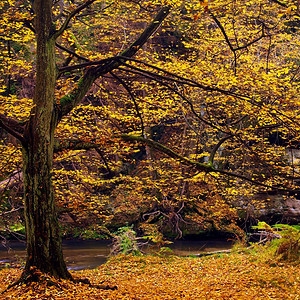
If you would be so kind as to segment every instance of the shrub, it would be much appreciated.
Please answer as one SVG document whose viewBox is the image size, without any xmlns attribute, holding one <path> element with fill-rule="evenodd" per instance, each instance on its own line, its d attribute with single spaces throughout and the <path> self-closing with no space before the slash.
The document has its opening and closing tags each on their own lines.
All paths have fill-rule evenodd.
<svg viewBox="0 0 300 300">
<path fill-rule="evenodd" d="M 132 253 L 135 254 L 139 254 L 140 252 L 139 247 L 138 240 L 136 236 L 136 232 L 132 229 L 132 226 L 125 226 L 127 227 L 123 227 L 119 228 L 115 235 L 113 239 L 113 243 L 111 253 L 111 255 L 116 255 L 121 253 L 126 254 Z"/>
<path fill-rule="evenodd" d="M 278 224 L 271 226 L 263 222 L 259 222 L 257 226 L 253 226 L 253 228 L 258 229 L 260 234 L 262 238 L 260 242 L 256 244 L 252 244 L 253 249 L 260 258 L 266 261 L 284 261 L 282 260 L 291 261 L 300 261 L 300 225 L 296 225 Z"/>
</svg>

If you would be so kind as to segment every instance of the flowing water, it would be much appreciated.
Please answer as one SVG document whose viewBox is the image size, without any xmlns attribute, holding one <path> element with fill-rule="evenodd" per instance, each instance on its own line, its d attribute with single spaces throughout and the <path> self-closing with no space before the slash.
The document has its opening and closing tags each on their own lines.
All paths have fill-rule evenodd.
<svg viewBox="0 0 300 300">
<path fill-rule="evenodd" d="M 63 242 L 64 257 L 67 263 L 68 269 L 74 270 L 89 269 L 95 268 L 106 262 L 110 252 L 111 242 L 109 241 L 95 241 L 67 240 Z M 195 255 L 201 253 L 221 250 L 230 249 L 233 243 L 222 240 L 210 240 L 183 240 L 177 241 L 167 246 L 172 249 L 174 254 L 181 256 Z M 11 266 L 23 265 L 25 258 L 25 244 L 17 242 L 11 242 L 5 247 L 0 244 L 0 268 Z M 145 249 L 145 253 L 154 252 L 157 250 L 151 248 Z"/>
</svg>

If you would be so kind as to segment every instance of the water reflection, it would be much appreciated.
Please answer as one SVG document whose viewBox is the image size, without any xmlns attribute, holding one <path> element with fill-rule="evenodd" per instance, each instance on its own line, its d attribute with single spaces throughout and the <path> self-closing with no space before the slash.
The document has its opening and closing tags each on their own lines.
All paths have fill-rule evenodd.
<svg viewBox="0 0 300 300">
<path fill-rule="evenodd" d="M 232 241 L 220 240 L 180 240 L 175 242 L 169 246 L 173 251 L 173 253 L 179 256 L 197 255 L 197 254 L 205 252 L 212 252 L 214 251 L 230 249 L 232 246 Z"/>
<path fill-rule="evenodd" d="M 106 262 L 108 256 L 110 252 L 111 241 L 93 241 L 71 240 L 63 241 L 63 250 L 68 269 L 74 270 L 91 269 L 95 268 Z M 223 240 L 183 240 L 179 241 L 176 241 L 172 244 L 166 245 L 172 249 L 174 254 L 181 256 L 195 255 L 202 252 L 206 252 L 229 249 L 230 249 L 233 243 Z M 14 242 L 10 242 L 9 245 L 10 249 L 8 250 L 0 244 L 0 269 L 8 265 L 8 264 L 15 265 L 20 265 L 25 259 L 25 244 Z M 155 252 L 155 248 L 145 249 L 145 252 Z"/>
<path fill-rule="evenodd" d="M 63 249 L 65 258 L 68 268 L 72 270 L 91 269 L 95 268 L 101 265 L 107 261 L 107 258 L 110 252 L 110 248 L 111 242 L 109 241 L 82 241 L 70 240 L 63 242 Z"/>
</svg>

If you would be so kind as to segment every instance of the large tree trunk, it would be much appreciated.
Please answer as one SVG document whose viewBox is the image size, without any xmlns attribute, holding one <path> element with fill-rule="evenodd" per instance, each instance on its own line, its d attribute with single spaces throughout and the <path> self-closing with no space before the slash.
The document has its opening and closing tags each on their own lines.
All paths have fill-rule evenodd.
<svg viewBox="0 0 300 300">
<path fill-rule="evenodd" d="M 56 215 L 51 176 L 52 162 L 52 155 L 53 145 L 48 141 L 40 139 L 39 134 L 35 131 L 32 136 L 33 139 L 26 148 L 23 149 L 24 167 L 24 187 L 25 199 L 24 203 L 25 209 L 26 231 L 27 243 L 27 260 L 24 274 L 25 276 L 35 267 L 45 273 L 48 273 L 56 277 L 67 278 L 71 277 L 66 267 L 63 257 L 58 222 Z"/>
<path fill-rule="evenodd" d="M 27 244 L 27 260 L 25 270 L 23 276 L 29 274 L 31 270 L 38 269 L 43 272 L 62 278 L 70 278 L 71 276 L 67 270 L 63 257 L 61 241 L 59 230 L 58 221 L 56 216 L 52 182 L 51 176 L 53 164 L 53 158 L 55 121 L 54 106 L 56 74 L 55 55 L 55 40 L 53 37 L 53 26 L 51 16 L 51 0 L 35 0 L 34 4 L 34 8 L 36 15 L 35 20 L 35 24 L 37 43 L 37 59 L 36 82 L 34 100 L 34 107 L 31 113 L 31 117 L 27 125 L 24 136 L 25 140 L 23 144 L 23 159 L 24 197 L 25 217 Z"/>
</svg>

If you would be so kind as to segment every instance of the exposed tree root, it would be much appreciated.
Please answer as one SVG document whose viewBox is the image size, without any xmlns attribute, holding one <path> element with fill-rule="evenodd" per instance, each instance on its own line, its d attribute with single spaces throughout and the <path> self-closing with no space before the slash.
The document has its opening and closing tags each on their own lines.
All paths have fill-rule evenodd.
<svg viewBox="0 0 300 300">
<path fill-rule="evenodd" d="M 30 270 L 24 270 L 24 271 L 18 280 L 11 284 L 3 291 L 0 293 L 2 294 L 6 293 L 10 289 L 19 285 L 23 285 L 24 284 L 29 285 L 33 283 L 45 283 L 47 287 L 54 286 L 62 290 L 64 287 L 64 284 L 58 279 L 66 279 L 77 284 L 78 283 L 82 283 L 87 285 L 92 288 L 102 289 L 107 290 L 116 290 L 118 286 L 100 285 L 95 285 L 91 284 L 90 280 L 86 278 L 87 279 L 74 279 L 70 273 L 69 272 L 68 278 L 56 278 L 42 272 L 38 269 L 35 267 L 31 267 Z"/>
</svg>

